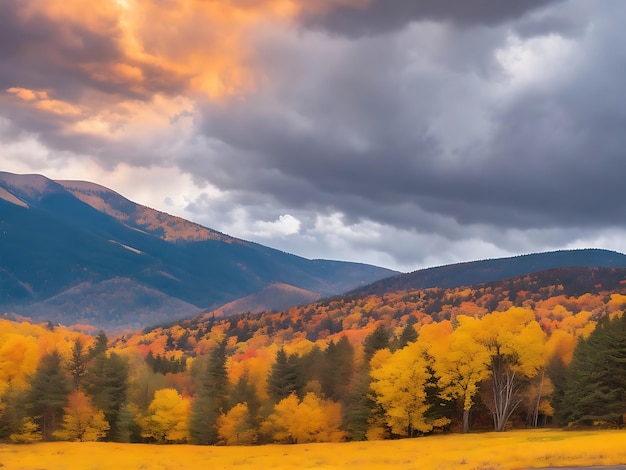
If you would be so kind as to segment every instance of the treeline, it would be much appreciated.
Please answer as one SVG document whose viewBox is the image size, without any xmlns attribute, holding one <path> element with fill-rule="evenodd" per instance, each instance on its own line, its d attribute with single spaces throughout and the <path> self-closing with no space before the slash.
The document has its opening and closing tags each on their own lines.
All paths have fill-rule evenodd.
<svg viewBox="0 0 626 470">
<path fill-rule="evenodd" d="M 346 334 L 352 343 L 359 343 L 380 324 L 392 331 L 412 324 L 416 329 L 433 321 L 448 320 L 454 322 L 458 315 L 477 316 L 514 307 L 530 308 L 535 312 L 537 320 L 546 332 L 563 329 L 569 331 L 600 317 L 620 310 L 626 302 L 626 285 L 623 274 L 625 270 L 590 268 L 568 268 L 548 271 L 468 288 L 442 289 L 411 289 L 380 295 L 350 294 L 279 312 L 267 312 L 260 314 L 245 314 L 224 318 L 210 313 L 174 324 L 152 328 L 119 338 L 117 343 L 162 354 L 166 351 L 177 350 L 188 356 L 206 355 L 214 345 L 214 336 L 224 335 L 238 343 L 262 344 L 266 346 L 272 343 L 286 344 L 303 339 L 313 342 L 324 341 Z M 154 344 L 162 345 L 162 350 L 155 350 Z"/>
<path fill-rule="evenodd" d="M 95 338 L 59 329 L 0 321 L 0 440 L 19 442 L 43 440 L 103 440 L 125 442 L 181 443 L 244 445 L 274 442 L 293 443 L 409 437 L 444 431 L 462 431 L 548 425 L 567 426 L 621 426 L 626 408 L 626 318 L 621 310 L 603 316 L 594 330 L 595 322 L 569 324 L 567 329 L 546 328 L 530 308 L 514 307 L 477 316 L 456 315 L 454 319 L 392 329 L 381 323 L 359 342 L 342 335 L 316 343 L 300 337 L 297 341 L 265 345 L 237 342 L 233 335 L 212 336 L 208 354 L 192 358 L 161 343 L 163 354 L 136 347 L 112 347 L 103 332 Z"/>
</svg>

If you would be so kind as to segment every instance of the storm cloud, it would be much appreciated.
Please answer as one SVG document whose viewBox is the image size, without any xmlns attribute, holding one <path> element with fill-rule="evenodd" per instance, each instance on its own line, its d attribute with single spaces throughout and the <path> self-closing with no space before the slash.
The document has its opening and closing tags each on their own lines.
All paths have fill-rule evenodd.
<svg viewBox="0 0 626 470">
<path fill-rule="evenodd" d="M 213 228 L 305 256 L 359 260 L 407 270 L 435 264 L 561 248 L 595 246 L 625 251 L 626 209 L 622 196 L 626 171 L 623 78 L 626 66 L 622 22 L 626 7 L 617 0 L 597 4 L 580 0 L 506 2 L 487 0 L 472 2 L 381 0 L 331 0 L 316 2 L 243 1 L 210 7 L 201 2 L 104 1 L 100 9 L 83 18 L 71 8 L 73 2 L 50 2 L 55 8 L 41 9 L 35 1 L 8 1 L 0 7 L 0 89 L 0 158 L 7 171 L 29 169 L 54 177 L 95 180 L 145 204 L 192 219 Z M 30 164 L 21 156 L 31 148 L 41 155 Z M 159 187 L 149 190 L 152 176 Z M 143 180 L 133 182 L 133 171 Z"/>
</svg>

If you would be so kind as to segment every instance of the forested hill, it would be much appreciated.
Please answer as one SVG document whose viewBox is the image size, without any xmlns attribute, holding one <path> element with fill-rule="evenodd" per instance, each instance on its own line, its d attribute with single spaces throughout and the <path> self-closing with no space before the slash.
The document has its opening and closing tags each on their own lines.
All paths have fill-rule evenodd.
<svg viewBox="0 0 626 470">
<path fill-rule="evenodd" d="M 391 332 L 412 324 L 416 328 L 434 321 L 453 320 L 459 315 L 481 316 L 494 311 L 502 311 L 512 307 L 532 308 L 546 331 L 559 326 L 562 321 L 585 324 L 626 303 L 626 268 L 559 268 L 477 285 L 472 287 L 409 289 L 379 295 L 355 292 L 278 312 L 269 312 L 221 317 L 215 313 L 204 314 L 191 319 L 149 329 L 118 339 L 119 344 L 165 344 L 192 356 L 206 353 L 219 337 L 229 338 L 233 343 L 252 342 L 257 345 L 288 343 L 295 340 L 323 341 L 344 336 L 359 342 L 381 325 Z M 553 313 L 558 304 L 569 313 Z"/>
<path fill-rule="evenodd" d="M 582 249 L 580 250 L 568 250 L 531 254 L 505 258 L 483 260 L 449 265 L 424 269 L 384 279 L 358 289 L 354 293 L 358 295 L 370 294 L 379 295 L 403 290 L 439 287 L 440 288 L 453 288 L 463 286 L 472 286 L 482 283 L 491 282 L 557 268 L 573 267 L 626 268 L 626 255 L 613 251 L 598 249 Z"/>
<path fill-rule="evenodd" d="M 559 268 L 472 287 L 413 289 L 380 295 L 340 297 L 285 311 L 222 317 L 213 314 L 108 340 L 104 332 L 95 337 L 47 324 L 0 321 L 0 441 L 25 442 L 56 439 L 241 445 L 276 442 L 287 443 L 414 437 L 440 431 L 495 430 L 544 425 L 617 427 L 623 425 L 626 373 L 624 369 L 626 321 L 626 268 Z"/>
</svg>

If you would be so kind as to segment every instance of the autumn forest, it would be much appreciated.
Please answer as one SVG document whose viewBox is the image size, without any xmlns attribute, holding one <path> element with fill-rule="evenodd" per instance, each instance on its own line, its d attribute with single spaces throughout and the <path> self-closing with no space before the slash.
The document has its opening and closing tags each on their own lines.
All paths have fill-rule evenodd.
<svg viewBox="0 0 626 470">
<path fill-rule="evenodd" d="M 428 434 L 544 427 L 577 428 L 592 427 L 621 428 L 626 406 L 626 277 L 623 269 L 567 268 L 533 274 L 468 288 L 440 289 L 408 289 L 382 294 L 363 291 L 277 312 L 221 317 L 210 312 L 189 320 L 110 337 L 86 325 L 69 326 L 0 320 L 0 439 L 6 442 L 63 441 L 98 441 L 238 445 L 351 441 L 423 436 Z"/>
</svg>

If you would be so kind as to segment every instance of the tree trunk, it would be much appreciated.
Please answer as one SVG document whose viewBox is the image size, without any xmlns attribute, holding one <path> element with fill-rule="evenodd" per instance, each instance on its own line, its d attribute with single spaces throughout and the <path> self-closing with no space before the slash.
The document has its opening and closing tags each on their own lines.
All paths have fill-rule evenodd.
<svg viewBox="0 0 626 470">
<path fill-rule="evenodd" d="M 495 356 L 492 360 L 492 402 L 490 407 L 494 418 L 494 429 L 498 432 L 503 432 L 510 417 L 521 401 L 518 395 L 519 381 L 516 374 L 505 362 L 503 358 L 499 356 Z"/>
<path fill-rule="evenodd" d="M 463 428 L 462 432 L 464 433 L 468 433 L 470 428 L 469 417 L 470 419 L 470 410 L 468 409 L 464 409 L 463 412 Z"/>
</svg>

